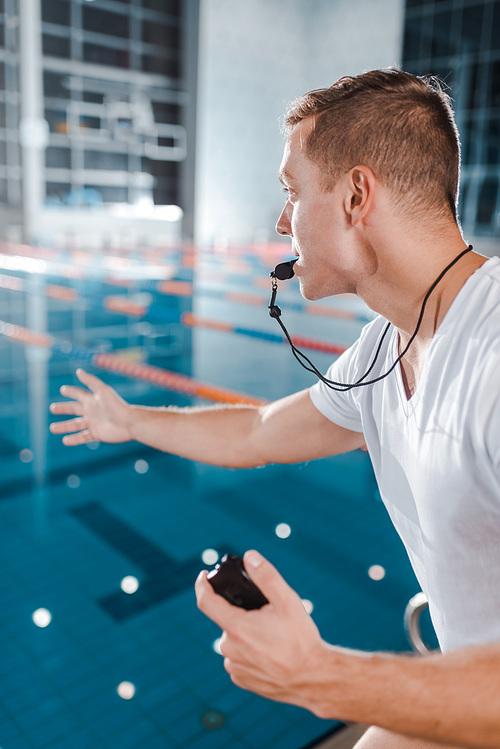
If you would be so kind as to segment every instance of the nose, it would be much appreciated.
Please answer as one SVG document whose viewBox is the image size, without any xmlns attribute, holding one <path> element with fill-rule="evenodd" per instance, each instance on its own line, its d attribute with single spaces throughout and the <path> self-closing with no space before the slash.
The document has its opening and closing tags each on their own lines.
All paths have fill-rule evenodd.
<svg viewBox="0 0 500 749">
<path fill-rule="evenodd" d="M 290 218 L 288 214 L 288 203 L 286 203 L 280 215 L 276 224 L 276 232 L 283 236 L 291 236 L 291 227 Z"/>
</svg>

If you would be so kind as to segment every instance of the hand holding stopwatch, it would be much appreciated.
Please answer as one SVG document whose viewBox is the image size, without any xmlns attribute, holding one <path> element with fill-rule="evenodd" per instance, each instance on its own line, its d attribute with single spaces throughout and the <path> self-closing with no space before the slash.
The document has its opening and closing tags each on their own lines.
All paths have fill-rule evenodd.
<svg viewBox="0 0 500 749">
<path fill-rule="evenodd" d="M 233 605 L 249 610 L 258 609 L 269 602 L 259 589 L 251 580 L 246 572 L 242 558 L 238 556 L 225 554 L 222 558 L 220 564 L 216 565 L 215 569 L 208 573 L 207 578 L 216 593 L 220 595 Z"/>
</svg>

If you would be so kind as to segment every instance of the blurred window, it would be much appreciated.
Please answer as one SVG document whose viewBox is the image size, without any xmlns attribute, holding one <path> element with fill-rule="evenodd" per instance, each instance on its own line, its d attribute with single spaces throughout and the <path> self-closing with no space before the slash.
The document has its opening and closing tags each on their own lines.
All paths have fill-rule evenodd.
<svg viewBox="0 0 500 749">
<path fill-rule="evenodd" d="M 445 12 L 436 13 L 434 17 L 434 22 L 431 48 L 433 57 L 447 57 L 452 54 L 451 43 L 452 36 L 451 32 L 452 22 L 452 15 L 451 11 L 443 11 Z"/>
<path fill-rule="evenodd" d="M 489 95 L 492 107 L 500 107 L 500 60 L 496 60 L 498 61 L 493 62 L 491 70 L 490 87 Z"/>
<path fill-rule="evenodd" d="M 497 212 L 499 185 L 499 178 L 496 172 L 500 161 L 500 0 L 406 0 L 406 9 L 403 57 L 403 68 L 415 74 L 439 75 L 449 87 L 449 91 L 456 114 L 462 145 L 462 181 L 460 203 L 460 213 L 466 233 L 479 230 L 481 234 L 497 234 L 500 228 Z"/>
<path fill-rule="evenodd" d="M 142 60 L 142 70 L 145 72 L 155 73 L 170 77 L 176 78 L 180 78 L 180 67 L 178 59 L 170 59 L 149 55 L 143 55 Z"/>
<path fill-rule="evenodd" d="M 49 23 L 64 25 L 65 26 L 69 26 L 71 21 L 71 3 L 66 0 L 43 0 L 42 5 L 42 21 Z"/>
<path fill-rule="evenodd" d="M 462 52 L 466 53 L 475 52 L 479 50 L 481 46 L 481 40 L 483 27 L 484 9 L 484 5 L 475 5 L 473 6 L 464 8 L 463 12 L 462 29 Z"/>
<path fill-rule="evenodd" d="M 83 58 L 85 62 L 100 64 L 124 68 L 130 68 L 129 52 L 125 50 L 120 50 L 94 44 L 87 43 L 83 45 Z"/>
<path fill-rule="evenodd" d="M 58 168 L 71 169 L 71 151 L 69 148 L 51 147 L 49 146 L 45 152 L 46 168 Z"/>
<path fill-rule="evenodd" d="M 45 70 L 43 76 L 44 93 L 45 97 L 68 99 L 70 94 L 69 89 L 67 85 L 68 81 L 68 75 Z"/>
<path fill-rule="evenodd" d="M 475 156 L 475 144 L 472 135 L 474 131 L 474 125 L 475 121 L 474 114 L 471 112 L 464 117 L 461 131 L 461 135 L 463 143 L 462 148 L 462 164 L 467 165 L 474 162 Z"/>
<path fill-rule="evenodd" d="M 85 151 L 84 156 L 84 168 L 89 169 L 118 170 L 128 170 L 128 154 L 116 153 L 101 151 Z"/>
<path fill-rule="evenodd" d="M 146 43 L 157 45 L 161 47 L 176 50 L 179 48 L 179 28 L 156 23 L 150 21 L 144 20 L 142 26 L 142 41 Z"/>
<path fill-rule="evenodd" d="M 480 83 L 481 77 L 486 73 L 484 64 L 474 63 L 471 66 L 464 62 L 464 78 L 468 85 L 467 91 L 466 106 L 467 109 L 474 109 L 477 104 L 478 94 L 480 87 Z"/>
<path fill-rule="evenodd" d="M 119 203 L 128 201 L 128 187 L 105 186 L 99 185 L 100 186 L 85 185 L 85 190 L 95 190 L 101 194 L 103 202 L 108 203 Z"/>
<path fill-rule="evenodd" d="M 458 214 L 462 222 L 463 220 L 464 214 L 467 202 L 467 197 L 468 193 L 469 183 L 467 179 L 461 179 L 460 190 L 458 206 Z"/>
<path fill-rule="evenodd" d="M 104 94 L 96 92 L 90 91 L 82 91 L 82 99 L 84 102 L 91 103 L 102 104 L 104 100 Z"/>
<path fill-rule="evenodd" d="M 178 192 L 179 184 L 179 162 L 158 161 L 142 158 L 142 171 L 152 174 L 155 178 L 155 185 L 153 189 L 153 193 L 154 203 L 158 205 L 170 205 L 179 203 L 179 196 Z"/>
<path fill-rule="evenodd" d="M 490 165 L 495 165 L 500 164 L 500 118 L 497 116 L 491 118 L 489 123 L 486 141 L 486 162 Z"/>
<path fill-rule="evenodd" d="M 67 183 L 60 183 L 46 182 L 46 192 L 47 202 L 57 203 L 62 204 L 66 203 L 68 196 L 71 190 L 71 185 Z"/>
<path fill-rule="evenodd" d="M 433 36 L 433 17 L 429 12 L 422 16 L 420 35 L 420 58 L 426 59 L 431 57 Z"/>
<path fill-rule="evenodd" d="M 50 132 L 61 134 L 67 134 L 67 125 L 66 110 L 55 110 L 47 108 L 45 111 L 44 116 L 47 121 L 49 125 Z"/>
<path fill-rule="evenodd" d="M 180 106 L 169 103 L 152 101 L 152 106 L 156 123 L 167 124 L 180 124 Z"/>
<path fill-rule="evenodd" d="M 498 177 L 486 177 L 481 186 L 477 208 L 477 213 L 476 220 L 479 225 L 490 225 L 495 217 L 498 195 L 499 180 Z"/>
<path fill-rule="evenodd" d="M 181 0 L 142 0 L 142 6 L 147 9 L 155 10 L 163 13 L 167 13 L 174 16 L 179 17 L 181 14 Z"/>
<path fill-rule="evenodd" d="M 69 64 L 46 60 L 43 73 L 46 118 L 49 124 L 50 140 L 45 153 L 45 162 L 48 172 L 47 202 L 76 206 L 82 195 L 98 197 L 97 203 L 129 202 L 139 195 L 134 179 L 117 178 L 112 172 L 143 172 L 150 175 L 148 190 L 157 204 L 178 203 L 182 171 L 177 163 L 149 158 L 179 156 L 178 141 L 171 137 L 165 125 L 180 125 L 183 121 L 184 98 L 176 103 L 179 92 L 166 80 L 154 81 L 153 75 L 179 80 L 181 73 L 182 23 L 182 0 L 99 0 L 92 2 L 81 0 L 41 0 L 43 27 L 43 56 L 71 60 Z M 104 68 L 97 74 L 91 70 L 91 65 L 114 68 L 109 74 Z M 71 178 L 72 185 L 56 180 L 69 180 L 64 170 L 77 170 Z M 130 67 L 152 76 L 129 75 Z M 78 170 L 90 170 L 94 173 L 83 178 Z M 0 89 L 5 67 L 0 63 Z M 105 183 L 85 186 L 84 181 Z"/>
<path fill-rule="evenodd" d="M 492 38 L 492 50 L 496 51 L 500 50 L 500 2 L 496 1 L 493 6 Z"/>
<path fill-rule="evenodd" d="M 70 49 L 71 51 L 70 39 L 66 36 L 56 36 L 43 33 L 42 38 L 42 43 L 43 55 L 51 57 L 66 58 L 70 58 Z"/>
<path fill-rule="evenodd" d="M 129 19 L 127 15 L 109 12 L 85 4 L 83 8 L 83 29 L 89 31 L 98 32 L 127 39 L 129 35 Z"/>
<path fill-rule="evenodd" d="M 79 125 L 81 129 L 97 130 L 101 129 L 102 121 L 100 117 L 88 115 L 80 115 L 79 121 Z"/>
</svg>

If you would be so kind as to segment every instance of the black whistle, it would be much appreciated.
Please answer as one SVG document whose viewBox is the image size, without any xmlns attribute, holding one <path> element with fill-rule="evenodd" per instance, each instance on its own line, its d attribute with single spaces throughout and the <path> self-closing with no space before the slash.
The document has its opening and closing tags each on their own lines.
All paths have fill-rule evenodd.
<svg viewBox="0 0 500 749">
<path fill-rule="evenodd" d="M 274 270 L 270 272 L 270 277 L 282 281 L 291 279 L 294 275 L 293 265 L 297 262 L 298 258 L 295 258 L 289 261 L 286 261 L 277 265 Z"/>
<path fill-rule="evenodd" d="M 207 578 L 216 593 L 222 596 L 230 603 L 246 610 L 258 609 L 268 603 L 267 599 L 255 584 L 250 579 L 244 567 L 243 561 L 240 556 L 226 554 L 222 558 L 220 564 L 216 565 L 215 569 L 208 573 Z"/>
</svg>

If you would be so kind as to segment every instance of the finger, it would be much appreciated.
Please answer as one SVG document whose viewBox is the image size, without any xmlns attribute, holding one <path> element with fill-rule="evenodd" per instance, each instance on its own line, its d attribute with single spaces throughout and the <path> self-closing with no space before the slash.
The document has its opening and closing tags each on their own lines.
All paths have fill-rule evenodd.
<svg viewBox="0 0 500 749">
<path fill-rule="evenodd" d="M 226 631 L 224 631 L 221 638 L 219 639 L 218 644 L 218 651 L 223 657 L 227 657 L 228 656 L 227 652 L 228 646 L 229 648 L 228 641 L 228 636 Z"/>
<path fill-rule="evenodd" d="M 50 404 L 49 409 L 51 413 L 59 415 L 83 415 L 83 406 L 77 401 L 73 401 L 71 402 L 57 402 Z"/>
<path fill-rule="evenodd" d="M 223 630 L 227 630 L 237 620 L 243 616 L 245 612 L 241 609 L 231 604 L 214 591 L 207 579 L 207 571 L 203 570 L 198 576 L 195 585 L 195 589 L 198 608 L 213 621 Z"/>
<path fill-rule="evenodd" d="M 96 392 L 103 388 L 107 387 L 104 382 L 94 375 L 91 374 L 80 368 L 76 369 L 76 375 L 81 382 L 93 392 Z"/>
<path fill-rule="evenodd" d="M 60 394 L 67 398 L 72 398 L 82 403 L 86 398 L 90 397 L 90 393 L 86 390 L 75 386 L 71 386 L 63 385 L 60 389 Z"/>
<path fill-rule="evenodd" d="M 72 433 L 88 429 L 87 428 L 87 421 L 83 418 L 79 417 L 79 418 L 63 421 L 51 423 L 49 427 L 50 431 L 54 434 L 66 434 L 72 432 Z"/>
<path fill-rule="evenodd" d="M 278 608 L 288 608 L 291 606 L 295 607 L 298 602 L 303 609 L 300 597 L 286 582 L 273 565 L 254 549 L 245 553 L 244 558 L 244 563 L 245 569 L 249 576 L 269 601 L 272 604 Z"/>
<path fill-rule="evenodd" d="M 253 656 L 250 650 L 242 641 L 244 634 L 240 628 L 241 637 L 236 637 L 234 632 L 230 633 L 224 631 L 218 643 L 218 652 L 226 659 L 240 666 L 251 667 L 253 664 Z"/>
<path fill-rule="evenodd" d="M 83 431 L 76 434 L 68 435 L 63 437 L 62 441 L 65 446 L 76 446 L 88 443 L 88 442 L 95 441 L 95 439 L 87 429 Z"/>
</svg>

